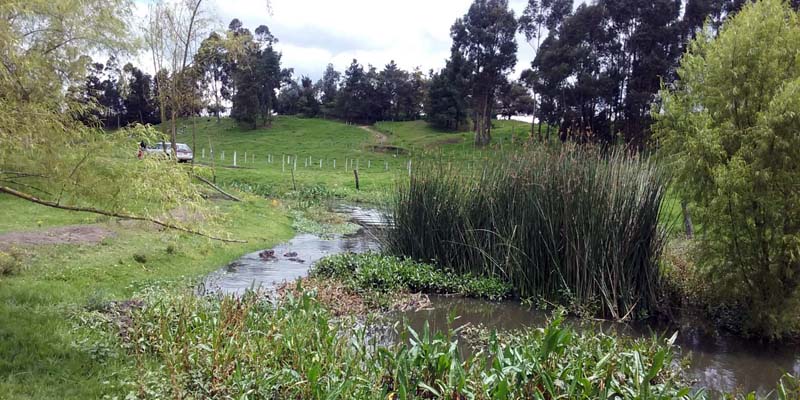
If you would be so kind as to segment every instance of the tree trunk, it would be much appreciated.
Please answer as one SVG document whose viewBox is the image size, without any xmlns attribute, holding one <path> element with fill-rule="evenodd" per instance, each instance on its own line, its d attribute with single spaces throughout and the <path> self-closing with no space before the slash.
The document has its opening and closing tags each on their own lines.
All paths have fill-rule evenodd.
<svg viewBox="0 0 800 400">
<path fill-rule="evenodd" d="M 682 199 L 681 205 L 683 216 L 686 236 L 688 239 L 692 239 L 694 234 L 693 224 L 692 222 L 691 215 L 690 211 L 688 207 L 688 202 Z"/>
<path fill-rule="evenodd" d="M 172 157 L 177 161 L 177 137 L 176 120 L 177 114 L 173 106 L 173 110 L 171 111 L 170 132 L 172 152 Z"/>
<path fill-rule="evenodd" d="M 491 141 L 490 130 L 491 123 L 489 117 L 489 95 L 483 95 L 481 99 L 481 103 L 479 106 L 479 111 L 476 112 L 475 135 L 475 146 L 485 146 Z"/>
<path fill-rule="evenodd" d="M 534 132 L 536 124 L 536 95 L 534 91 L 532 96 L 533 102 L 533 107 L 531 115 L 532 119 L 531 126 L 531 130 L 530 134 L 531 140 L 534 136 Z M 541 129 L 539 129 L 539 136 L 541 136 Z"/>
</svg>

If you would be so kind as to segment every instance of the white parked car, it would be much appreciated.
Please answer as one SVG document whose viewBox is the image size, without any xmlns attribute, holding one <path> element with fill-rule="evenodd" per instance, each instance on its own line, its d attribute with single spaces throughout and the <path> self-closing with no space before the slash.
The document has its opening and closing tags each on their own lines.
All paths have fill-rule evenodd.
<svg viewBox="0 0 800 400">
<path fill-rule="evenodd" d="M 148 146 L 145 150 L 145 155 L 160 156 L 171 158 L 172 156 L 172 142 L 159 142 Z M 192 149 L 186 144 L 182 143 L 176 143 L 177 153 L 177 160 L 180 162 L 187 162 L 192 161 L 193 157 Z"/>
</svg>

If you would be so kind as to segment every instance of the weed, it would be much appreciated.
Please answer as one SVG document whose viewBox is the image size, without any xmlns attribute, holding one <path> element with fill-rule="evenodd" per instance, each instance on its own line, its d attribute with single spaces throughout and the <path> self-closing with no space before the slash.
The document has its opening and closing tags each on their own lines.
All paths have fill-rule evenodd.
<svg viewBox="0 0 800 400">
<path fill-rule="evenodd" d="M 147 256 L 145 253 L 141 252 L 136 252 L 138 253 L 134 253 L 133 256 L 134 261 L 138 262 L 143 264 L 147 262 Z"/>
<path fill-rule="evenodd" d="M 0 251 L 0 276 L 7 275 L 13 275 L 19 273 L 21 270 L 23 265 L 22 260 L 22 253 L 16 250 L 12 249 L 7 251 Z"/>
</svg>

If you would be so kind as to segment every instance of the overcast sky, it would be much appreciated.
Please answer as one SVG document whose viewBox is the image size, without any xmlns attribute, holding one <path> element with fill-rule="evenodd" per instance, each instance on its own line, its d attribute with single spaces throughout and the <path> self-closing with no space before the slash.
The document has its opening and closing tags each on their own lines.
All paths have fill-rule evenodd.
<svg viewBox="0 0 800 400">
<path fill-rule="evenodd" d="M 260 25 L 265 24 L 280 41 L 276 47 L 283 53 L 282 66 L 294 68 L 295 76 L 306 75 L 318 80 L 328 63 L 333 63 L 337 70 L 343 71 L 355 57 L 363 65 L 371 64 L 380 69 L 392 60 L 408 71 L 418 66 L 424 71 L 443 68 L 451 43 L 449 31 L 454 21 L 466 13 L 473 0 L 272 0 L 272 15 L 267 11 L 266 0 L 210 0 L 210 5 L 219 20 L 220 29 L 225 29 L 232 18 L 239 18 L 251 31 Z M 529 65 L 533 52 L 520 34 L 517 68 L 512 77 L 517 78 L 520 71 Z M 510 0 L 511 7 L 518 17 L 528 0 Z M 146 15 L 146 0 L 137 0 L 138 16 Z M 145 64 L 149 57 L 142 55 L 139 62 Z"/>
</svg>

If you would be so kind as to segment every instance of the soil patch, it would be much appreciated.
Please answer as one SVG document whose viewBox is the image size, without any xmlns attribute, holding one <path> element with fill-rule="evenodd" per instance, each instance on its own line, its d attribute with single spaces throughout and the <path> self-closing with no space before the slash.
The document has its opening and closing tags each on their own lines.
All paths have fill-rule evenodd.
<svg viewBox="0 0 800 400">
<path fill-rule="evenodd" d="M 372 152 L 385 153 L 399 155 L 403 155 L 407 154 L 407 150 L 401 147 L 390 145 L 375 145 L 371 147 Z"/>
<path fill-rule="evenodd" d="M 0 250 L 15 247 L 22 247 L 44 245 L 73 244 L 97 244 L 106 238 L 114 235 L 113 231 L 107 228 L 97 225 L 73 225 L 33 231 L 19 231 L 0 234 Z"/>
<path fill-rule="evenodd" d="M 386 143 L 389 139 L 387 135 L 372 128 L 372 127 L 365 125 L 361 126 L 360 127 L 360 128 L 372 134 L 378 144 L 378 145 L 382 145 Z"/>
</svg>

